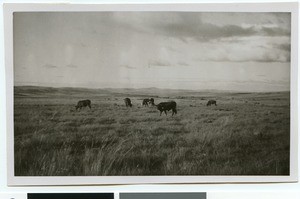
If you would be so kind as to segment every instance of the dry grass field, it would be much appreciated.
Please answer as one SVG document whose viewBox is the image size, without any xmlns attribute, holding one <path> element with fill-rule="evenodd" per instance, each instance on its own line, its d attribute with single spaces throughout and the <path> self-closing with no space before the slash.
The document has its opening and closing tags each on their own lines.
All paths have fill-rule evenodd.
<svg viewBox="0 0 300 199">
<path fill-rule="evenodd" d="M 90 176 L 113 175 L 289 175 L 290 129 L 290 92 L 264 93 L 196 92 L 181 90 L 177 91 L 156 89 L 97 89 L 29 87 L 15 87 L 14 96 L 14 124 L 15 176 Z M 159 116 L 159 111 L 154 107 L 141 107 L 142 98 L 154 97 L 156 103 L 175 99 L 177 103 L 178 114 L 171 117 L 171 112 L 167 115 Z M 78 100 L 90 99 L 92 103 L 92 109 L 86 107 L 81 110 L 76 111 L 75 106 Z M 127 108 L 122 100 L 128 96 L 133 104 L 133 108 Z M 205 106 L 209 99 L 217 100 L 217 106 Z"/>
</svg>

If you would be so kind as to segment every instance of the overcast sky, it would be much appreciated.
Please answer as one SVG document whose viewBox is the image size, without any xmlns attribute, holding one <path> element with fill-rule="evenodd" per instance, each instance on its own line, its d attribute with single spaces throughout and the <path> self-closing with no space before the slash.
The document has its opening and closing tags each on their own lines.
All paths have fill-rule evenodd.
<svg viewBox="0 0 300 199">
<path fill-rule="evenodd" d="M 82 12 L 72 13 L 14 13 L 14 71 L 15 85 L 31 85 L 61 87 L 77 87 L 100 88 L 106 87 L 119 88 L 144 88 L 151 87 L 181 89 L 194 89 L 198 90 L 207 89 L 246 91 L 284 91 L 289 90 L 290 78 L 290 38 L 291 22 L 289 13 L 226 13 L 148 12 L 100 12 L 86 13 Z"/>
</svg>

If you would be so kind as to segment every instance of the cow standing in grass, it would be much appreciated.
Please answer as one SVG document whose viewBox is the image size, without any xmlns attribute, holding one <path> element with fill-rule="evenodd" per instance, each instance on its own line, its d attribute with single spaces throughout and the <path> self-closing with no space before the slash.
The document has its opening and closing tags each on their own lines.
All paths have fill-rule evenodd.
<svg viewBox="0 0 300 199">
<path fill-rule="evenodd" d="M 178 114 L 177 113 L 176 107 L 177 105 L 175 101 L 171 101 L 167 102 L 162 102 L 155 106 L 157 107 L 157 108 L 160 112 L 160 117 L 163 111 L 167 116 L 167 111 L 173 110 L 172 111 L 172 117 L 174 114 Z"/>
<path fill-rule="evenodd" d="M 149 104 L 153 106 L 156 105 L 154 103 L 154 99 L 152 98 L 146 98 L 148 99 L 143 99 L 142 104 L 143 107 L 144 105 L 146 107 L 147 106 L 148 108 Z"/>
<path fill-rule="evenodd" d="M 91 110 L 91 101 L 87 99 L 88 100 L 84 100 L 78 101 L 77 105 L 75 106 L 76 108 L 77 111 L 78 109 L 81 110 L 81 108 L 86 107 L 88 106 Z"/>
<path fill-rule="evenodd" d="M 124 100 L 126 107 L 132 107 L 132 104 L 130 99 L 129 98 L 125 98 Z"/>
<path fill-rule="evenodd" d="M 151 101 L 148 99 L 143 99 L 142 103 L 143 104 L 141 105 L 146 107 L 147 106 L 148 108 L 148 103 Z"/>
<path fill-rule="evenodd" d="M 217 105 L 216 100 L 210 100 L 207 102 L 207 106 L 210 106 L 214 104 L 216 107 Z"/>
<path fill-rule="evenodd" d="M 151 98 L 149 99 L 149 103 L 153 106 L 155 106 L 154 100 L 155 99 Z"/>
</svg>

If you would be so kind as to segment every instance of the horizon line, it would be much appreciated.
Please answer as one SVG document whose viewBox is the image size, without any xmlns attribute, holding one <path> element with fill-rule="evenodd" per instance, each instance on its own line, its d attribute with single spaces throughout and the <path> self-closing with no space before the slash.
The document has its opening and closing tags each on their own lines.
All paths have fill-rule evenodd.
<svg viewBox="0 0 300 199">
<path fill-rule="evenodd" d="M 181 89 L 167 88 L 149 87 L 134 88 L 132 87 L 115 87 L 117 88 L 109 87 L 100 87 L 96 88 L 82 87 L 62 86 L 46 86 L 28 85 L 15 85 L 12 87 L 34 87 L 51 88 L 55 88 L 60 89 L 64 88 L 81 89 L 96 90 L 103 89 L 130 89 L 134 90 L 143 89 L 148 89 L 167 90 L 171 90 L 186 91 L 203 92 L 207 92 L 211 91 L 222 92 L 241 93 L 267 93 L 286 92 L 291 92 L 290 90 L 286 90 L 270 91 L 249 91 L 235 90 L 209 89 Z"/>
</svg>

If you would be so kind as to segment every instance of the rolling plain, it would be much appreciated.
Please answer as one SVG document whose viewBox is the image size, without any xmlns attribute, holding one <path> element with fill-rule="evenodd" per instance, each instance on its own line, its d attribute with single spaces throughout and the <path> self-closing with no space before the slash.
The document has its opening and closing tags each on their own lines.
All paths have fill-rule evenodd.
<svg viewBox="0 0 300 199">
<path fill-rule="evenodd" d="M 290 92 L 256 93 L 248 93 L 208 91 L 173 90 L 152 88 L 144 89 L 96 89 L 74 88 L 58 88 L 27 86 L 15 86 L 14 91 L 14 150 L 15 176 L 58 176 L 149 175 L 289 175 L 290 135 Z M 156 103 L 173 100 L 177 103 L 177 115 L 171 116 L 171 111 L 167 116 L 163 114 L 159 117 L 159 112 L 155 106 L 143 107 L 141 103 L 143 99 L 153 97 Z M 75 107 L 78 101 L 83 99 L 90 99 L 92 103 L 92 109 L 86 107 L 76 111 Z M 126 107 L 123 101 L 124 97 L 130 97 L 134 107 Z M 205 106 L 209 99 L 217 100 L 217 106 Z"/>
</svg>

